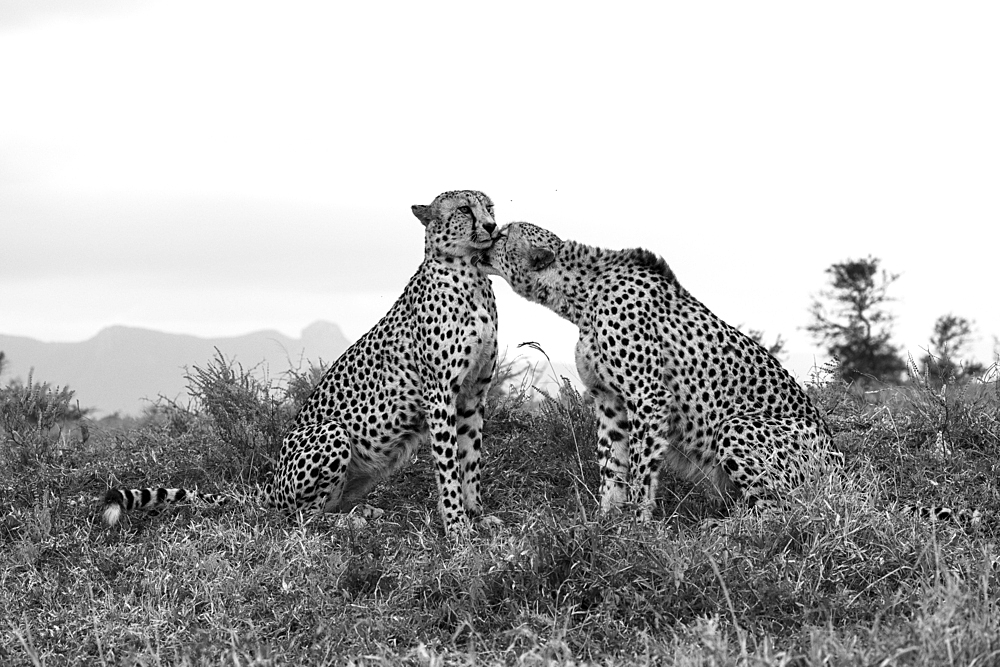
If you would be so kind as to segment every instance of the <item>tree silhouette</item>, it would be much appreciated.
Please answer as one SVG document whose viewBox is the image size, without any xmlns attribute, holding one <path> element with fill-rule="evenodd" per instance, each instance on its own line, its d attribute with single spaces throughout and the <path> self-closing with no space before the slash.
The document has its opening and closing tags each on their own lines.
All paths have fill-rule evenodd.
<svg viewBox="0 0 1000 667">
<path fill-rule="evenodd" d="M 764 339 L 764 331 L 752 328 L 747 330 L 746 334 L 753 340 L 767 350 L 767 352 L 779 360 L 783 359 L 785 350 L 785 340 L 779 333 L 772 344 L 766 343 Z M 736 327 L 739 329 L 742 331 L 742 327 Z"/>
<path fill-rule="evenodd" d="M 985 371 L 985 366 L 981 363 L 973 361 L 959 361 L 965 349 L 971 341 L 974 323 L 966 318 L 948 314 L 939 317 L 935 322 L 928 353 L 921 358 L 921 365 L 928 381 L 934 386 L 939 387 L 943 384 L 951 382 L 964 382 L 977 375 L 982 375 Z"/>
<path fill-rule="evenodd" d="M 899 276 L 879 269 L 880 260 L 870 256 L 865 259 L 855 259 L 833 264 L 825 271 L 830 277 L 831 288 L 820 292 L 809 309 L 812 321 L 806 328 L 826 349 L 829 354 L 840 362 L 844 378 L 850 382 L 866 383 L 870 380 L 898 383 L 906 367 L 896 347 L 890 344 L 893 317 L 884 307 L 891 299 L 886 292 Z"/>
</svg>

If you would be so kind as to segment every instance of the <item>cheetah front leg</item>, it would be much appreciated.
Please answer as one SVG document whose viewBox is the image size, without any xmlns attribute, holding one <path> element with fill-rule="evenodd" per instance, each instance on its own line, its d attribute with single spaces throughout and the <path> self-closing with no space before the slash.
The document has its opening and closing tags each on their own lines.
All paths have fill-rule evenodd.
<svg viewBox="0 0 1000 667">
<path fill-rule="evenodd" d="M 460 395 L 458 403 L 456 436 L 461 475 L 462 497 L 465 510 L 469 518 L 481 525 L 490 526 L 502 524 L 499 518 L 482 514 L 480 495 L 482 441 L 485 404 L 485 400 L 492 375 L 477 380 L 476 392 L 471 396 Z"/>
<path fill-rule="evenodd" d="M 607 512 L 613 509 L 619 509 L 626 501 L 629 482 L 629 421 L 624 401 L 605 387 L 591 389 L 598 421 L 597 455 L 601 479 L 600 494 L 601 512 Z"/>
<path fill-rule="evenodd" d="M 470 529 L 469 517 L 465 510 L 462 489 L 462 484 L 457 432 L 457 393 L 445 388 L 437 387 L 424 395 L 428 405 L 427 416 L 429 439 L 435 464 L 437 484 L 439 492 L 438 509 L 443 521 L 446 535 L 453 536 L 467 534 Z"/>
<path fill-rule="evenodd" d="M 660 469 L 668 444 L 665 432 L 668 422 L 669 397 L 668 393 L 664 392 L 636 400 L 627 402 L 629 422 L 632 428 L 629 440 L 629 457 L 630 477 L 628 501 L 636 505 L 638 519 L 643 522 L 647 522 L 651 519 L 656 497 Z"/>
</svg>

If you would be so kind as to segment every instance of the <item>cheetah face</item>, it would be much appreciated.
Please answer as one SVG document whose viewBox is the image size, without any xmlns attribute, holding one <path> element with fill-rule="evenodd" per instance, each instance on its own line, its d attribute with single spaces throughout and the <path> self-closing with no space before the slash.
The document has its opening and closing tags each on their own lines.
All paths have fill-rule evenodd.
<svg viewBox="0 0 1000 667">
<path fill-rule="evenodd" d="M 425 249 L 446 255 L 475 258 L 482 251 L 490 247 L 500 233 L 493 216 L 493 204 L 489 197 L 481 192 L 469 190 L 446 192 L 436 197 L 430 205 L 415 205 L 410 208 L 425 227 Z"/>
<path fill-rule="evenodd" d="M 544 229 L 526 222 L 511 222 L 502 228 L 498 239 L 480 260 L 480 267 L 486 273 L 503 277 L 511 286 L 514 291 L 525 298 L 542 303 L 547 303 L 549 296 L 549 285 L 552 281 L 548 274 L 556 270 L 554 265 L 563 243 L 559 237 Z"/>
</svg>

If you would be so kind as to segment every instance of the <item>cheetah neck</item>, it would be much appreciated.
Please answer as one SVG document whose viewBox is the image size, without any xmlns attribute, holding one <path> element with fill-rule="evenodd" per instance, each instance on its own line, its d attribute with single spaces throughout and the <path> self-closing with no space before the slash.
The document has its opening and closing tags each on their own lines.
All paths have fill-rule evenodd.
<svg viewBox="0 0 1000 667">
<path fill-rule="evenodd" d="M 471 269 L 479 273 L 481 272 L 473 262 L 474 254 L 454 254 L 432 246 L 427 246 L 425 249 L 425 262 L 430 262 L 441 265 L 454 268 Z"/>
<path fill-rule="evenodd" d="M 564 318 L 580 326 L 593 310 L 591 303 L 601 286 L 609 283 L 615 274 L 623 272 L 631 274 L 638 270 L 646 270 L 663 276 L 678 288 L 674 275 L 662 258 L 642 248 L 619 250 L 604 249 L 566 240 L 559 252 L 555 268 L 539 277 L 532 297 Z"/>
<path fill-rule="evenodd" d="M 433 267 L 438 271 L 458 276 L 457 280 L 477 285 L 489 285 L 489 279 L 479 266 L 473 263 L 471 255 L 454 255 L 447 253 L 428 250 L 423 263 L 423 267 Z"/>
<path fill-rule="evenodd" d="M 594 283 L 614 267 L 614 252 L 572 241 L 565 241 L 559 251 L 557 261 L 553 269 L 540 276 L 534 296 L 538 301 L 569 321 L 580 326 L 583 319 L 590 310 L 588 303 L 594 291 Z"/>
</svg>

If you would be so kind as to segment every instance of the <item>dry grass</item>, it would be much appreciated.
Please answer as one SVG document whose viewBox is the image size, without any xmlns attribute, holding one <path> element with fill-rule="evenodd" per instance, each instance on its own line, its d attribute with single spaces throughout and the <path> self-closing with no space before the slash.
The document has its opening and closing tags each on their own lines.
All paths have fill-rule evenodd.
<svg viewBox="0 0 1000 667">
<path fill-rule="evenodd" d="M 185 410 L 165 405 L 141 423 L 123 430 L 92 427 L 86 446 L 39 431 L 34 458 L 3 443 L 0 473 L 0 664 L 7 665 L 561 664 L 566 663 L 701 665 L 979 665 L 1000 662 L 995 532 L 998 389 L 994 382 L 951 398 L 918 386 L 883 396 L 857 396 L 833 383 L 814 388 L 849 459 L 850 478 L 824 480 L 794 496 L 782 512 L 720 514 L 700 492 L 665 478 L 660 508 L 652 525 L 638 526 L 622 516 L 596 516 L 593 414 L 569 386 L 550 400 L 538 400 L 529 388 L 492 399 L 487 426 L 484 505 L 505 521 L 503 527 L 456 544 L 443 537 L 427 453 L 373 495 L 372 503 L 386 510 L 386 517 L 357 530 L 326 517 L 299 526 L 250 504 L 213 509 L 185 507 L 154 517 L 134 517 L 111 531 L 96 523 L 99 499 L 110 481 L 137 484 L 166 480 L 244 495 L 266 466 L 265 437 L 223 442 L 217 416 L 230 400 L 245 423 L 222 421 L 230 434 L 267 433 L 270 421 L 255 424 L 244 395 L 205 391 L 217 404 Z M 925 524 L 891 510 L 897 500 L 980 506 L 988 516 L 977 531 Z"/>
</svg>

